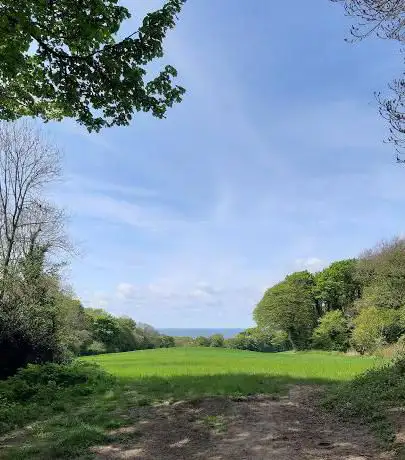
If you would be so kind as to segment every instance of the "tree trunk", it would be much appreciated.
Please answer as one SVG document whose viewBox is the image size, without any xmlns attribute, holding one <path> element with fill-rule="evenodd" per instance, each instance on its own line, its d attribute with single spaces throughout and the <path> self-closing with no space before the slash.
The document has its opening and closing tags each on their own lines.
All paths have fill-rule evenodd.
<svg viewBox="0 0 405 460">
<path fill-rule="evenodd" d="M 290 329 L 288 332 L 288 339 L 294 351 L 295 350 L 297 349 L 297 348 L 295 343 L 292 337 L 292 332 Z"/>
</svg>

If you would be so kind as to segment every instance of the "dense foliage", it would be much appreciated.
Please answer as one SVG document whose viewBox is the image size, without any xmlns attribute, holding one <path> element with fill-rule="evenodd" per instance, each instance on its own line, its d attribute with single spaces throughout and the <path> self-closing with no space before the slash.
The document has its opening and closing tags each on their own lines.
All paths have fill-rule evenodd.
<svg viewBox="0 0 405 460">
<path fill-rule="evenodd" d="M 392 420 L 392 412 L 390 418 L 385 417 L 387 413 L 391 408 L 395 411 L 405 403 L 405 363 L 403 358 L 391 363 L 387 364 L 381 368 L 371 369 L 348 382 L 340 385 L 330 391 L 325 400 L 325 406 L 340 415 L 342 418 L 360 420 L 367 423 L 374 429 L 380 440 L 387 444 L 393 441 L 395 438 L 394 430 L 390 420 Z M 403 458 L 403 456 L 398 456 L 397 458 Z"/>
<path fill-rule="evenodd" d="M 290 274 L 281 282 L 266 291 L 263 298 L 259 303 L 254 312 L 254 317 L 259 327 L 271 330 L 279 330 L 284 331 L 287 335 L 292 347 L 298 349 L 304 349 L 309 347 L 311 338 L 311 334 L 316 324 L 317 316 L 314 293 L 314 287 L 315 283 L 313 275 L 306 271 Z"/>
<path fill-rule="evenodd" d="M 151 112 L 155 117 L 163 118 L 168 107 L 181 100 L 185 89 L 174 84 L 173 79 L 178 75 L 174 67 L 167 65 L 155 77 L 149 78 L 148 66 L 150 62 L 163 57 L 163 41 L 168 30 L 173 28 L 185 0 L 169 0 L 158 10 L 146 15 L 140 27 L 122 39 L 118 39 L 123 22 L 131 17 L 130 11 L 115 0 L 13 0 L 5 0 L 0 3 L 0 119 L 13 120 L 28 115 L 41 117 L 45 120 L 72 117 L 92 131 L 114 125 L 128 125 L 135 111 Z"/>
<path fill-rule="evenodd" d="M 320 272 L 313 275 L 307 272 L 298 272 L 287 276 L 283 281 L 268 289 L 254 311 L 254 317 L 260 329 L 268 331 L 270 334 L 285 333 L 293 349 L 314 348 L 327 350 L 346 351 L 351 347 L 361 353 L 373 353 L 384 346 L 396 343 L 405 332 L 405 239 L 395 238 L 362 253 L 359 258 L 339 261 L 335 262 Z"/>
<path fill-rule="evenodd" d="M 151 326 L 146 324 L 141 323 L 137 325 L 135 321 L 128 317 L 116 317 L 101 309 L 84 308 L 83 311 L 84 324 L 86 328 L 86 340 L 81 343 L 80 354 L 95 354 L 137 350 L 141 349 L 166 348 L 174 346 L 174 338 L 162 335 Z"/>
<path fill-rule="evenodd" d="M 344 315 L 342 311 L 338 310 L 328 312 L 319 319 L 319 323 L 313 332 L 313 348 L 328 350 L 347 351 L 349 347 L 349 327 L 347 318 Z"/>
<path fill-rule="evenodd" d="M 150 326 L 137 324 L 130 318 L 123 317 L 117 318 L 103 310 L 84 308 L 80 302 L 62 282 L 61 268 L 70 252 L 69 240 L 64 229 L 64 213 L 47 200 L 46 186 L 58 179 L 60 170 L 60 157 L 56 148 L 49 144 L 35 126 L 26 122 L 10 123 L 2 122 L 0 127 L 0 231 L 0 379 L 8 376 L 30 363 L 65 362 L 77 355 L 174 346 L 174 339 L 162 336 Z"/>
</svg>

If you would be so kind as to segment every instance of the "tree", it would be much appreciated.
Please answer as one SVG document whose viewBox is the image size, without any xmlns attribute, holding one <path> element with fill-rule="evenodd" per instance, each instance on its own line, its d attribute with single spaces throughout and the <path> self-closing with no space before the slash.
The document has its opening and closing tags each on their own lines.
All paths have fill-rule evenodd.
<svg viewBox="0 0 405 460">
<path fill-rule="evenodd" d="M 149 349 L 158 348 L 160 345 L 160 335 L 158 331 L 151 326 L 147 324 L 142 323 L 138 323 L 136 328 L 134 332 L 139 344 L 138 349 Z"/>
<path fill-rule="evenodd" d="M 57 179 L 59 172 L 59 158 L 57 150 L 46 142 L 38 131 L 27 123 L 8 124 L 3 122 L 0 126 L 0 320 L 0 360 L 4 368 L 0 373 L 4 376 L 13 373 L 17 368 L 32 362 L 59 361 L 64 360 L 68 354 L 68 341 L 65 341 L 63 317 L 59 312 L 58 303 L 62 289 L 59 277 L 59 265 L 56 257 L 59 250 L 69 249 L 64 230 L 63 212 L 52 206 L 44 199 L 45 187 Z"/>
<path fill-rule="evenodd" d="M 2 121 L 0 125 L 0 272 L 1 279 L 0 288 L 0 299 L 4 297 L 9 274 L 19 267 L 20 261 L 36 248 L 41 248 L 48 255 L 61 249 L 66 250 L 71 249 L 64 229 L 65 221 L 63 211 L 50 204 L 44 197 L 44 191 L 45 187 L 59 178 L 60 170 L 60 157 L 56 148 L 47 143 L 40 132 L 27 122 L 22 122 L 9 124 Z"/>
<path fill-rule="evenodd" d="M 91 131 L 114 125 L 128 125 L 135 111 L 151 112 L 154 117 L 163 118 L 168 107 L 181 100 L 185 89 L 172 83 L 178 72 L 170 65 L 165 66 L 155 78 L 147 80 L 148 63 L 163 56 L 163 41 L 168 30 L 173 28 L 185 0 L 167 0 L 161 9 L 147 14 L 139 28 L 121 40 L 117 40 L 122 23 L 131 16 L 127 8 L 117 4 L 116 0 L 8 0 L 0 2 L 0 119 L 11 121 L 27 115 L 41 117 L 45 120 L 73 117 Z"/>
<path fill-rule="evenodd" d="M 312 339 L 314 348 L 317 348 L 327 350 L 346 351 L 349 346 L 349 330 L 348 321 L 340 310 L 328 311 L 324 316 L 319 319 L 319 323 L 313 333 Z"/>
<path fill-rule="evenodd" d="M 144 334 L 140 335 L 140 330 L 133 319 L 125 316 L 120 317 L 116 317 L 102 309 L 84 308 L 85 323 L 87 330 L 90 335 L 90 340 L 87 340 L 80 352 L 82 354 L 92 354 L 118 352 L 123 352 L 146 348 L 151 348 L 145 341 Z"/>
<path fill-rule="evenodd" d="M 373 248 L 364 252 L 360 257 L 357 268 L 357 276 L 359 280 L 364 287 L 363 297 L 357 304 L 360 309 L 363 306 L 371 306 L 391 308 L 399 308 L 405 305 L 405 239 L 399 238 L 395 238 L 388 241 L 384 241 L 378 244 Z"/>
<path fill-rule="evenodd" d="M 359 19 L 359 23 L 351 28 L 351 34 L 354 40 L 361 40 L 367 37 L 374 35 L 384 39 L 388 39 L 398 41 L 402 46 L 405 42 L 404 23 L 405 6 L 404 2 L 400 0 L 331 0 L 335 2 L 343 3 L 346 11 L 349 15 Z M 377 98 L 380 105 L 380 114 L 388 121 L 390 128 L 390 135 L 389 139 L 396 147 L 398 151 L 402 150 L 405 146 L 405 79 L 401 77 L 392 81 L 389 87 L 393 94 L 391 98 L 383 98 L 378 93 Z"/>
<path fill-rule="evenodd" d="M 210 345 L 210 339 L 206 337 L 202 336 L 199 336 L 194 339 L 194 345 L 198 347 L 209 347 Z"/>
<path fill-rule="evenodd" d="M 161 335 L 163 336 L 160 336 L 160 342 L 159 347 L 162 348 L 169 348 L 174 347 L 176 346 L 174 337 L 165 335 Z"/>
<path fill-rule="evenodd" d="M 371 353 L 387 343 L 391 343 L 397 340 L 401 334 L 401 329 L 393 336 L 393 330 L 397 329 L 400 322 L 400 314 L 398 310 L 392 309 L 386 309 L 374 307 L 367 307 L 362 309 L 354 320 L 354 329 L 352 335 L 352 342 L 356 349 L 361 353 Z"/>
<path fill-rule="evenodd" d="M 237 334 L 235 337 L 228 339 L 227 344 L 227 348 L 233 348 L 242 350 L 257 351 L 268 351 L 267 349 L 270 343 L 270 339 L 267 341 L 262 339 L 264 337 L 258 337 L 259 334 L 256 334 L 256 328 L 250 328 Z"/>
<path fill-rule="evenodd" d="M 19 368 L 29 363 L 43 363 L 49 361 L 61 362 L 69 357 L 67 348 L 62 338 L 62 328 L 57 305 L 58 287 L 58 280 L 51 271 L 45 269 L 45 262 L 46 250 L 36 247 L 20 262 L 21 268 L 20 272 L 16 270 L 9 274 L 7 288 L 3 297 L 0 302 L 0 360 L 2 364 L 0 371 L 0 379 L 11 375 Z"/>
<path fill-rule="evenodd" d="M 93 321 L 92 326 L 92 333 L 95 341 L 102 343 L 105 345 L 107 352 L 119 351 L 119 337 L 120 329 L 119 324 L 116 318 L 111 315 L 104 312 L 104 314 L 96 317 Z"/>
<path fill-rule="evenodd" d="M 326 312 L 339 309 L 345 312 L 351 307 L 354 301 L 360 297 L 361 291 L 361 285 L 359 281 L 356 277 L 356 259 L 349 259 L 335 262 L 316 275 L 316 283 L 315 294 L 321 310 L 321 312 Z"/>
<path fill-rule="evenodd" d="M 90 345 L 92 341 L 92 335 L 87 323 L 85 309 L 79 300 L 74 295 L 74 294 L 66 289 L 57 289 L 57 293 L 55 299 L 57 311 L 57 318 L 60 328 L 60 340 L 67 349 L 73 355 L 77 355 L 83 353 Z"/>
<path fill-rule="evenodd" d="M 139 346 L 136 337 L 135 333 L 136 329 L 136 322 L 132 318 L 123 316 L 124 317 L 117 317 L 116 321 L 118 325 L 118 331 L 117 338 L 115 343 L 117 351 L 123 351 L 121 352 L 136 350 Z"/>
<path fill-rule="evenodd" d="M 280 351 L 285 351 L 290 349 L 290 344 L 288 340 L 288 334 L 284 331 L 278 330 L 280 331 L 274 331 L 272 332 L 271 343 L 273 347 L 273 351 L 282 352 Z"/>
<path fill-rule="evenodd" d="M 221 334 L 213 334 L 210 338 L 210 346 L 213 347 L 218 347 L 220 348 L 224 346 L 224 336 Z"/>
<path fill-rule="evenodd" d="M 260 351 L 258 342 L 256 337 L 246 331 L 244 331 L 239 333 L 234 337 L 231 338 L 226 341 L 226 346 L 229 348 L 244 350 L 255 351 Z"/>
<path fill-rule="evenodd" d="M 297 272 L 287 276 L 285 280 L 268 289 L 254 311 L 254 318 L 260 328 L 271 330 L 281 330 L 288 334 L 288 338 L 291 344 L 294 349 L 303 349 L 308 347 L 310 342 L 310 338 L 318 317 L 316 310 L 314 292 L 314 278 L 312 274 L 307 271 Z"/>
<path fill-rule="evenodd" d="M 270 332 L 267 330 L 257 327 L 253 328 L 249 328 L 241 332 L 234 337 L 227 340 L 225 345 L 229 348 L 261 352 L 269 352 L 284 351 L 288 349 L 288 336 L 281 331 L 276 331 Z"/>
</svg>

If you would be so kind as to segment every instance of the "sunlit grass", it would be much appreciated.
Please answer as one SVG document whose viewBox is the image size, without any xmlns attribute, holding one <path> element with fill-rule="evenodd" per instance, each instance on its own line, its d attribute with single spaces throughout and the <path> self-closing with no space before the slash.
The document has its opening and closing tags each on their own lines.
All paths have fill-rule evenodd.
<svg viewBox="0 0 405 460">
<path fill-rule="evenodd" d="M 157 398 L 173 397 L 177 398 L 210 395 L 242 395 L 258 393 L 279 393 L 285 391 L 287 383 L 330 383 L 348 380 L 379 363 L 378 358 L 353 356 L 323 352 L 314 352 L 258 353 L 238 350 L 203 348 L 174 348 L 102 355 L 84 358 L 95 362 L 146 397 Z"/>
<path fill-rule="evenodd" d="M 205 348 L 173 348 L 170 349 L 147 350 L 132 352 L 102 355 L 84 358 L 99 364 L 107 371 L 119 377 L 130 379 L 155 376 L 164 377 L 169 377 L 190 375 L 247 374 L 267 374 L 271 376 L 285 376 L 302 379 L 348 380 L 379 362 L 377 358 L 371 357 L 350 356 L 336 353 L 320 352 L 311 352 L 259 353 L 237 350 Z"/>
<path fill-rule="evenodd" d="M 181 399 L 197 400 L 205 396 L 242 396 L 260 393 L 276 395 L 285 394 L 290 384 L 304 384 L 309 383 L 328 384 L 347 381 L 366 370 L 382 363 L 377 358 L 341 355 L 337 353 L 310 352 L 269 354 L 225 349 L 201 348 L 178 348 L 141 351 L 94 356 L 79 359 L 95 362 L 116 377 L 115 381 L 108 378 L 87 395 L 70 388 L 54 391 L 42 402 L 29 401 L 10 407 L 6 413 L 10 415 L 10 429 L 3 439 L 0 448 L 0 458 L 11 459 L 33 459 L 56 458 L 75 459 L 94 458 L 90 447 L 101 444 L 117 442 L 116 435 L 111 434 L 112 429 L 131 423 L 127 416 L 137 406 L 153 405 L 164 401 L 168 403 Z M 221 428 L 221 419 L 210 419 L 206 422 Z M 11 429 L 12 424 L 23 429 L 15 432 Z"/>
</svg>

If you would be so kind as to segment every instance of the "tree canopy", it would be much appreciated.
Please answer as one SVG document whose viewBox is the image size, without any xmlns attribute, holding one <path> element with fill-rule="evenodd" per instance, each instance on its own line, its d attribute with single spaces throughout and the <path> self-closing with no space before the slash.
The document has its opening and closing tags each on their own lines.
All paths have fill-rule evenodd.
<svg viewBox="0 0 405 460">
<path fill-rule="evenodd" d="M 156 76 L 149 79 L 148 64 L 155 59 L 163 57 L 163 41 L 168 30 L 173 28 L 185 0 L 167 0 L 161 9 L 147 14 L 137 30 L 119 41 L 118 37 L 123 22 L 131 17 L 129 10 L 119 4 L 117 0 L 8 0 L 2 0 L 0 4 L 0 120 L 15 120 L 23 116 L 38 116 L 46 120 L 73 117 L 90 131 L 116 125 L 128 125 L 135 111 L 151 112 L 154 117 L 163 118 L 168 108 L 181 100 L 185 90 L 173 82 L 178 72 L 170 65 L 166 65 Z"/>
<path fill-rule="evenodd" d="M 283 331 L 288 334 L 288 338 L 293 348 L 303 349 L 309 345 L 310 338 L 317 321 L 317 313 L 315 307 L 314 294 L 313 290 L 314 286 L 314 276 L 306 270 L 289 275 L 281 282 L 266 291 L 262 299 L 258 304 L 254 311 L 254 318 L 259 327 Z"/>
<path fill-rule="evenodd" d="M 373 248 L 364 252 L 359 258 L 358 267 L 358 277 L 363 286 L 364 293 L 359 305 L 366 304 L 378 307 L 395 308 L 399 308 L 405 305 L 405 239 L 395 238 L 388 241 L 384 241 L 378 244 Z"/>
<path fill-rule="evenodd" d="M 319 324 L 314 330 L 312 339 L 314 348 L 318 348 L 326 350 L 346 351 L 349 346 L 349 330 L 348 321 L 341 310 L 334 310 L 328 312 L 319 319 Z"/>
<path fill-rule="evenodd" d="M 316 283 L 315 294 L 321 308 L 326 311 L 335 310 L 347 310 L 360 295 L 360 284 L 356 277 L 356 259 L 349 259 L 335 262 L 316 275 Z"/>
</svg>

